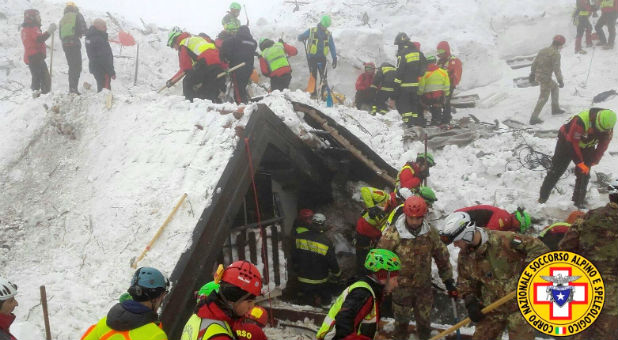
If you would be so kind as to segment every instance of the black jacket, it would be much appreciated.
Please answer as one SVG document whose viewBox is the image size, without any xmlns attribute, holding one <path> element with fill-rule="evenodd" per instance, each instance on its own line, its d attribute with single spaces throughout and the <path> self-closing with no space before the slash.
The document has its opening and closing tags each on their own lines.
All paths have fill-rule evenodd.
<svg viewBox="0 0 618 340">
<path fill-rule="evenodd" d="M 113 306 L 107 314 L 107 326 L 117 331 L 126 331 L 134 329 L 153 322 L 157 324 L 159 323 L 158 315 L 152 310 L 137 302 L 130 300 L 128 300 Z"/>
<path fill-rule="evenodd" d="M 87 55 L 89 59 L 89 69 L 90 73 L 103 72 L 111 76 L 115 75 L 112 50 L 108 40 L 108 33 L 97 30 L 94 26 L 91 26 L 86 34 L 85 43 Z"/>
<path fill-rule="evenodd" d="M 373 79 L 372 86 L 376 88 L 384 87 L 387 89 L 392 89 L 394 86 L 394 82 L 396 75 L 396 68 L 392 64 L 388 63 L 383 63 L 378 69 Z"/>
<path fill-rule="evenodd" d="M 315 284 L 325 283 L 330 271 L 335 275 L 340 275 L 340 270 L 332 243 L 325 234 L 311 229 L 295 235 L 295 248 L 292 254 L 292 261 L 294 270 L 302 283 L 304 278 L 305 279 L 325 282 L 315 282 Z"/>
<path fill-rule="evenodd" d="M 395 82 L 398 83 L 402 91 L 412 90 L 410 85 L 406 86 L 408 84 L 417 84 L 412 86 L 418 86 L 418 81 L 419 77 L 423 76 L 425 72 L 425 65 L 426 61 L 424 55 L 411 43 L 408 45 L 400 45 L 397 54 L 397 72 Z M 416 92 L 416 88 L 412 91 Z"/>
<path fill-rule="evenodd" d="M 245 66 L 236 72 L 250 75 L 252 73 L 254 66 L 254 58 L 257 47 L 257 43 L 253 38 L 247 26 L 241 26 L 238 31 L 234 36 L 224 40 L 220 50 L 220 57 L 229 63 L 230 68 L 243 62 L 245 62 Z"/>
<path fill-rule="evenodd" d="M 335 335 L 333 340 L 340 340 L 351 334 L 355 333 L 365 315 L 370 312 L 372 305 L 367 303 L 372 297 L 371 292 L 366 289 L 360 288 L 356 288 L 351 291 L 345 299 L 339 312 L 335 318 Z M 364 276 L 353 282 L 363 281 L 369 284 L 373 290 L 377 301 L 373 302 L 377 304 L 377 318 L 379 323 L 379 307 L 382 301 L 382 296 L 384 287 L 367 276 Z M 359 329 L 361 334 L 373 339 L 377 329 L 377 324 L 365 324 Z"/>
</svg>

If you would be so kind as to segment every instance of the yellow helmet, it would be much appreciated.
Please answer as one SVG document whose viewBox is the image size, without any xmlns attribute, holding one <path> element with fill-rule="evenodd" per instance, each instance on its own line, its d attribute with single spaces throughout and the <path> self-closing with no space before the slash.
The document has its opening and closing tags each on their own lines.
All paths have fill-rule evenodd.
<svg viewBox="0 0 618 340">
<path fill-rule="evenodd" d="M 76 2 L 70 1 L 69 0 L 66 4 L 67 8 L 68 6 L 77 7 L 75 3 Z"/>
</svg>

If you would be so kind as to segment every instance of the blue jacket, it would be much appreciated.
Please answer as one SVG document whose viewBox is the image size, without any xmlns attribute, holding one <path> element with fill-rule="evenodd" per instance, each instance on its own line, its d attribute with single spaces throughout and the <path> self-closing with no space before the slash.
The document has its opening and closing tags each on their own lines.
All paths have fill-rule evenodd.
<svg viewBox="0 0 618 340">
<path fill-rule="evenodd" d="M 327 37 L 325 31 L 321 29 L 318 24 L 317 36 L 318 40 L 318 49 L 315 55 L 308 52 L 310 56 L 317 55 L 323 55 L 324 41 Z M 337 58 L 336 54 L 336 50 L 334 40 L 331 34 L 329 41 L 329 49 L 333 62 L 337 63 L 336 62 Z M 305 42 L 309 38 L 310 34 L 310 29 L 308 29 L 298 36 L 298 40 Z"/>
</svg>

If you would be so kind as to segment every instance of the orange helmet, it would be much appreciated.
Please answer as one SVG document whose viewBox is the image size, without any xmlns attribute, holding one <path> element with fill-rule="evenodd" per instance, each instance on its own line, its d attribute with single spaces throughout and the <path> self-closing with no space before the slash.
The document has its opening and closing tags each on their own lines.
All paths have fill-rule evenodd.
<svg viewBox="0 0 618 340">
<path fill-rule="evenodd" d="M 406 216 L 411 217 L 424 217 L 427 212 L 427 205 L 425 201 L 422 197 L 418 196 L 412 196 L 407 198 L 404 204 L 403 210 Z"/>
<path fill-rule="evenodd" d="M 571 224 L 575 223 L 576 220 L 583 217 L 585 214 L 584 212 L 579 210 L 574 210 L 576 211 L 571 212 L 567 218 L 566 221 L 567 223 Z"/>
<path fill-rule="evenodd" d="M 255 296 L 261 295 L 262 283 L 262 278 L 260 273 L 256 266 L 249 262 L 241 260 L 233 263 L 226 268 L 224 272 L 221 280 L 237 287 Z"/>
<path fill-rule="evenodd" d="M 553 37 L 553 43 L 558 46 L 561 46 L 565 44 L 566 40 L 564 36 L 559 34 Z"/>
</svg>

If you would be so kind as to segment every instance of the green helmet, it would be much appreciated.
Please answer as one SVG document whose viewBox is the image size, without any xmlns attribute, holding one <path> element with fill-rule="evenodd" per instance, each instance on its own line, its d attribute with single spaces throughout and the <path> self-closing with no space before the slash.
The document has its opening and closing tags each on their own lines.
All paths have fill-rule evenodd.
<svg viewBox="0 0 618 340">
<path fill-rule="evenodd" d="M 208 296 L 214 291 L 218 293 L 219 292 L 220 284 L 215 282 L 214 280 L 203 285 L 198 292 L 198 299 L 201 297 L 206 297 Z"/>
<path fill-rule="evenodd" d="M 607 110 L 602 110 L 597 113 L 596 120 L 596 126 L 599 131 L 603 132 L 611 130 L 614 126 L 616 122 L 616 114 L 614 111 L 606 109 Z"/>
<path fill-rule="evenodd" d="M 175 26 L 176 27 L 173 27 L 168 36 L 168 40 L 167 45 L 169 47 L 173 47 L 175 41 L 177 37 L 179 37 L 183 32 L 179 27 Z"/>
<path fill-rule="evenodd" d="M 385 249 L 371 249 L 367 255 L 365 262 L 365 268 L 372 272 L 377 272 L 381 270 L 385 270 L 389 272 L 398 271 L 401 269 L 401 262 L 398 256 L 393 252 L 389 250 Z"/>
<path fill-rule="evenodd" d="M 437 198 L 434 191 L 429 187 L 425 186 L 420 186 L 418 189 L 418 194 L 429 204 L 433 204 L 436 200 L 437 202 Z"/>
<path fill-rule="evenodd" d="M 323 27 L 328 28 L 331 24 L 331 17 L 329 15 L 325 15 L 321 17 L 320 23 Z"/>
<path fill-rule="evenodd" d="M 418 153 L 417 156 L 417 161 L 421 159 L 425 159 L 427 163 L 428 163 L 430 167 L 435 165 L 434 159 L 432 154 L 430 153 Z"/>
<path fill-rule="evenodd" d="M 232 2 L 230 5 L 230 10 L 241 10 L 241 6 L 240 4 L 236 2 Z"/>
<path fill-rule="evenodd" d="M 515 216 L 518 221 L 520 225 L 520 232 L 523 233 L 527 231 L 530 228 L 531 224 L 531 216 L 526 212 L 525 212 L 523 208 L 517 208 L 519 209 L 515 212 Z"/>
<path fill-rule="evenodd" d="M 121 303 L 128 300 L 132 300 L 133 299 L 131 295 L 127 292 L 123 293 L 119 298 L 119 302 Z"/>
</svg>

